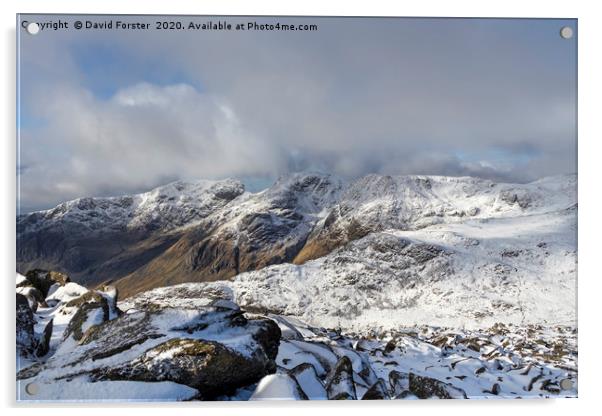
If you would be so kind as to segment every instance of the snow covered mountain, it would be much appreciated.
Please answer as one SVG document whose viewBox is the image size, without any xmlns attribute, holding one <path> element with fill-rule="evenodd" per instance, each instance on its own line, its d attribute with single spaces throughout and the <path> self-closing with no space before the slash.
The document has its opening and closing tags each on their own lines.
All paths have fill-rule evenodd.
<svg viewBox="0 0 602 416">
<path fill-rule="evenodd" d="M 90 285 L 120 277 L 142 266 L 176 242 L 181 234 L 178 229 L 203 219 L 243 193 L 245 189 L 240 182 L 232 180 L 218 181 L 198 181 L 194 183 L 175 182 L 138 195 L 103 198 L 82 198 L 63 203 L 50 210 L 30 213 L 17 217 L 17 268 L 24 273 L 35 268 L 62 270 L 69 273 L 75 280 Z"/>
<path fill-rule="evenodd" d="M 504 184 L 468 177 L 402 176 L 398 177 L 370 175 L 348 183 L 328 175 L 305 173 L 283 177 L 267 190 L 250 194 L 235 180 L 188 184 L 177 182 L 137 196 L 114 198 L 86 198 L 62 204 L 52 210 L 27 214 L 18 218 L 18 268 L 21 273 L 35 267 L 64 271 L 77 281 L 90 285 L 111 281 L 127 296 L 148 289 L 187 282 L 210 282 L 231 288 L 237 302 L 246 307 L 299 316 L 315 324 L 352 328 L 424 323 L 454 325 L 467 323 L 483 327 L 498 321 L 568 323 L 574 318 L 576 275 L 576 175 L 547 178 L 527 184 Z"/>
<path fill-rule="evenodd" d="M 239 181 L 175 183 L 132 197 L 81 199 L 17 218 L 18 236 L 17 315 L 17 396 L 23 400 L 69 400 L 78 399 L 168 400 L 379 399 L 577 396 L 576 292 L 577 266 L 577 203 L 575 174 L 548 178 L 526 184 L 504 184 L 473 178 L 414 176 L 395 177 L 372 175 L 350 182 L 319 174 L 297 174 L 284 177 L 263 192 L 248 193 Z M 33 397 L 26 388 L 33 381 L 41 385 L 41 393 Z"/>
</svg>

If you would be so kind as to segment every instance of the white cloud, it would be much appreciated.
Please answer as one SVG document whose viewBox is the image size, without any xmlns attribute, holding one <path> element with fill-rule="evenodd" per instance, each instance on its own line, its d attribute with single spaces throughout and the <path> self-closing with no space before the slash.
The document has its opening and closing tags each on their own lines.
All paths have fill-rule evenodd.
<svg viewBox="0 0 602 416">
<path fill-rule="evenodd" d="M 127 191 L 149 187 L 178 178 L 214 178 L 253 175 L 274 175 L 279 169 L 280 155 L 274 154 L 270 145 L 245 129 L 231 107 L 219 98 L 201 93 L 189 85 L 181 84 L 162 87 L 146 83 L 141 83 L 119 91 L 108 101 L 98 100 L 84 90 L 63 90 L 46 104 L 43 116 L 50 121 L 44 130 L 44 138 L 26 134 L 22 139 L 24 149 L 22 163 L 29 167 L 22 175 L 22 199 L 32 205 L 44 204 L 50 195 L 55 195 L 54 202 L 89 194 L 96 195 L 117 190 Z"/>
<path fill-rule="evenodd" d="M 474 175 L 503 180 L 522 181 L 576 170 L 574 49 L 556 35 L 558 22 L 547 20 L 456 20 L 334 19 L 320 18 L 317 33 L 245 33 L 207 32 L 200 36 L 187 32 L 130 34 L 83 32 L 75 34 L 59 31 L 22 39 L 22 101 L 28 115 L 46 122 L 43 126 L 22 129 L 21 192 L 24 209 L 50 206 L 68 198 L 143 190 L 176 178 L 271 177 L 293 170 L 314 169 L 352 177 L 368 173 Z M 77 51 L 86 50 L 88 60 L 97 46 L 110 64 L 77 60 Z M 146 83 L 156 73 L 175 77 L 177 81 Z"/>
</svg>

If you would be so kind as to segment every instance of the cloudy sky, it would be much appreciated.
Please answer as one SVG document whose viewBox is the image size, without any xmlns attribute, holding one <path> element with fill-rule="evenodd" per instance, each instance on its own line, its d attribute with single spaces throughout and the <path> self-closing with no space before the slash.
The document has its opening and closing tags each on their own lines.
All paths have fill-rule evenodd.
<svg viewBox="0 0 602 416">
<path fill-rule="evenodd" d="M 567 41 L 559 36 L 561 26 L 577 27 L 574 20 L 417 19 L 373 18 L 227 18 L 233 24 L 251 21 L 317 24 L 319 30 L 310 32 L 134 31 L 43 30 L 35 36 L 19 31 L 19 103 L 20 141 L 18 161 L 21 212 L 51 207 L 62 201 L 83 196 L 104 196 L 142 191 L 178 179 L 238 177 L 252 190 L 258 190 L 289 171 L 316 170 L 350 178 L 369 173 L 400 174 L 469 175 L 505 181 L 527 182 L 543 176 L 576 172 L 576 36 Z M 24 20 L 41 21 L 111 20 L 110 17 L 26 16 Z M 157 17 L 121 17 L 114 20 L 155 22 Z M 173 20 L 207 22 L 207 17 L 181 17 Z"/>
</svg>

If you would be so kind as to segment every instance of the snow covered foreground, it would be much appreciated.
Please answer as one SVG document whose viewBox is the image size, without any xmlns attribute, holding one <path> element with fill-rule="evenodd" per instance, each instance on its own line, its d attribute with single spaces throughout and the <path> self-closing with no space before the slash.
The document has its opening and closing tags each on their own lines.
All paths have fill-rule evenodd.
<svg viewBox="0 0 602 416">
<path fill-rule="evenodd" d="M 17 351 L 17 392 L 19 401 L 82 401 L 263 400 L 307 400 L 346 399 L 507 398 L 574 397 L 577 393 L 577 373 L 576 330 L 568 326 L 516 325 L 497 324 L 490 328 L 478 330 L 462 330 L 429 326 L 359 333 L 347 332 L 308 325 L 293 317 L 271 314 L 244 313 L 230 299 L 232 293 L 202 284 L 187 284 L 153 290 L 115 304 L 117 294 L 110 288 L 91 292 L 74 283 L 53 284 L 44 301 L 31 316 L 35 322 L 31 333 L 32 345 L 23 337 Z M 51 320 L 48 352 L 39 357 L 35 351 Z M 24 292 L 28 280 L 20 276 L 18 292 Z M 27 332 L 22 324 L 22 313 L 18 311 L 18 331 Z M 35 288 L 19 299 L 32 300 Z"/>
</svg>

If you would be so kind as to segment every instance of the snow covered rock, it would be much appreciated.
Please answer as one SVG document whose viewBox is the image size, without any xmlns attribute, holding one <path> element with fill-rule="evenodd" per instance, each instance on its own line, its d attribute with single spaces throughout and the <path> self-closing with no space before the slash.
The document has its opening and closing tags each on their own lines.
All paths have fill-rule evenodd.
<svg viewBox="0 0 602 416">
<path fill-rule="evenodd" d="M 300 265 L 291 264 L 273 265 L 257 271 L 242 273 L 223 285 L 233 292 L 235 301 L 243 307 L 252 307 L 277 314 L 292 315 L 317 326 L 336 327 L 356 331 L 378 328 L 394 328 L 402 325 L 427 323 L 442 326 L 470 325 L 474 328 L 486 328 L 498 322 L 511 323 L 543 323 L 551 325 L 575 322 L 576 236 L 576 215 L 563 209 L 555 212 L 484 220 L 467 220 L 461 223 L 435 225 L 414 231 L 389 230 L 370 234 L 343 246 L 320 258 Z"/>
<path fill-rule="evenodd" d="M 76 341 L 80 341 L 88 329 L 96 325 L 98 325 L 109 320 L 109 306 L 105 297 L 95 291 L 88 291 L 79 297 L 69 301 L 65 305 L 66 308 L 77 308 L 75 313 L 71 319 L 63 335 L 63 341 L 71 338 Z"/>
<path fill-rule="evenodd" d="M 121 365 L 107 369 L 101 368 L 94 372 L 93 380 L 121 380 L 154 382 L 161 381 L 170 381 L 192 387 L 199 391 L 201 399 L 209 399 L 221 394 L 232 392 L 237 388 L 256 382 L 261 376 L 275 369 L 265 360 L 261 360 L 259 353 L 252 357 L 248 357 L 233 349 L 229 348 L 218 342 L 198 339 L 173 338 L 144 352 L 140 357 Z"/>
<path fill-rule="evenodd" d="M 322 382 L 318 376 L 314 366 L 308 363 L 302 363 L 290 370 L 289 370 L 288 374 L 293 377 L 298 383 L 301 389 L 305 394 L 309 400 L 326 400 L 328 399 L 326 390 Z"/>
<path fill-rule="evenodd" d="M 253 401 L 266 400 L 307 400 L 308 398 L 297 382 L 295 378 L 287 374 L 281 373 L 278 374 L 268 375 L 261 380 L 253 394 L 249 400 Z"/>
<path fill-rule="evenodd" d="M 59 317 L 69 317 L 60 340 L 48 358 L 20 371 L 16 377 L 23 383 L 34 376 L 39 383 L 48 384 L 63 380 L 75 380 L 76 384 L 117 382 L 171 383 L 192 388 L 196 399 L 206 400 L 225 394 L 232 394 L 237 388 L 251 385 L 276 370 L 275 361 L 281 334 L 277 324 L 271 320 L 255 317 L 247 318 L 237 305 L 215 293 L 205 292 L 209 298 L 188 302 L 199 293 L 179 290 L 181 297 L 176 300 L 175 296 L 164 297 L 160 290 L 140 296 L 148 301 L 141 303 L 134 301 L 135 308 L 126 306 L 126 313 L 112 313 L 111 302 L 115 301 L 116 292 L 109 288 L 104 291 L 88 291 L 76 298 L 67 298 L 53 307 Z M 24 320 L 23 332 L 26 336 L 31 326 Z"/>
<path fill-rule="evenodd" d="M 66 274 L 54 271 L 43 270 L 39 269 L 35 269 L 27 272 L 25 278 L 30 282 L 32 286 L 39 290 L 44 298 L 48 295 L 50 288 L 55 284 L 62 286 L 70 282 L 70 278 Z"/>
<path fill-rule="evenodd" d="M 17 288 L 22 287 L 32 286 L 31 282 L 23 275 L 19 273 L 17 273 L 16 276 L 16 286 Z"/>
<path fill-rule="evenodd" d="M 366 392 L 362 397 L 362 400 L 384 400 L 389 398 L 389 394 L 385 383 L 382 379 L 378 379 Z"/>
<path fill-rule="evenodd" d="M 21 286 L 16 289 L 17 293 L 18 293 L 26 297 L 29 303 L 30 307 L 34 313 L 37 311 L 38 306 L 47 306 L 43 295 L 40 290 L 32 286 Z"/>
<path fill-rule="evenodd" d="M 52 305 L 56 305 L 59 303 L 65 304 L 72 300 L 81 296 L 88 292 L 88 289 L 76 283 L 71 282 L 61 286 L 55 286 L 51 287 L 50 293 L 45 299 L 47 304 Z M 54 290 L 51 289 L 54 287 Z"/>
<path fill-rule="evenodd" d="M 326 388 L 329 400 L 353 400 L 357 399 L 355 385 L 353 379 L 353 371 L 352 364 L 348 357 L 343 356 L 338 362 L 329 375 L 327 381 Z"/>
</svg>

